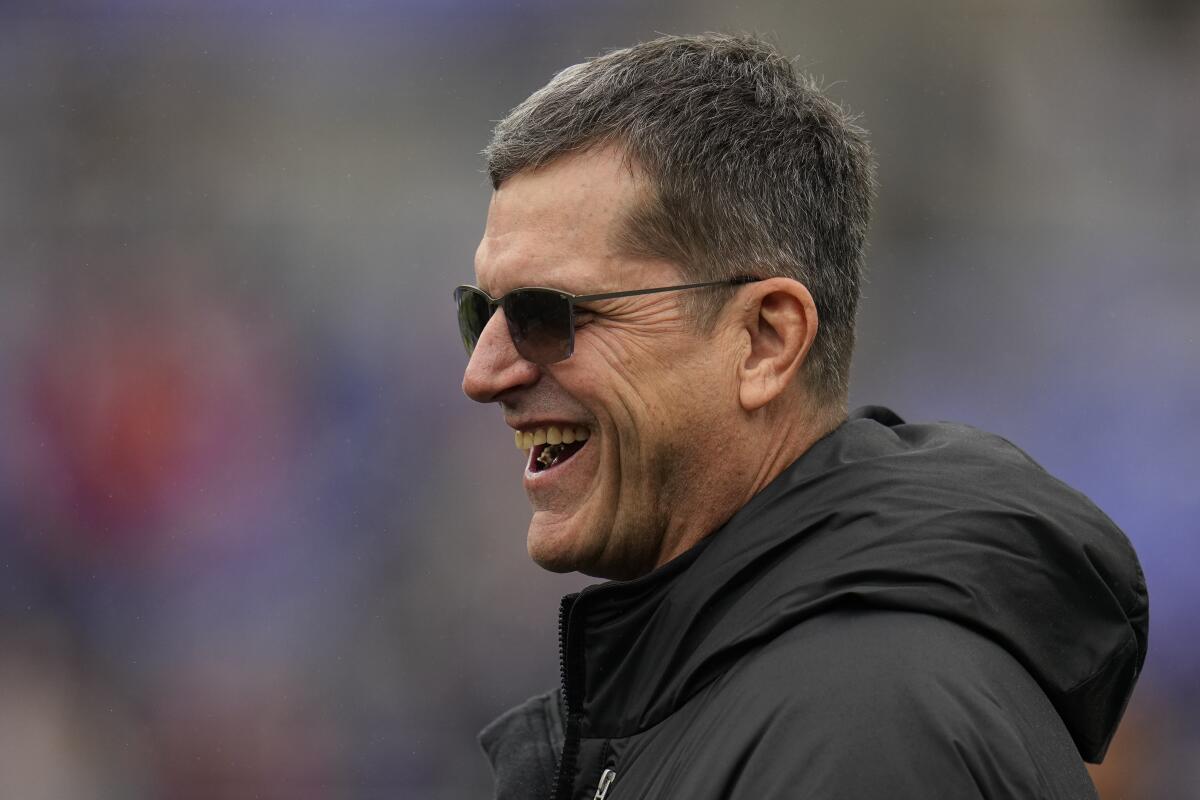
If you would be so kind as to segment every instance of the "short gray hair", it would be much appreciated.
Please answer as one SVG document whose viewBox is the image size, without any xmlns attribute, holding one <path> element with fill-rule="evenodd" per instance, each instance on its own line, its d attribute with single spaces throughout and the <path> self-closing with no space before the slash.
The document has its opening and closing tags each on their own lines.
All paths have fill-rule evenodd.
<svg viewBox="0 0 1200 800">
<path fill-rule="evenodd" d="M 492 186 L 565 155 L 615 143 L 648 178 L 650 196 L 629 214 L 620 242 L 629 253 L 667 259 L 678 265 L 687 281 L 717 280 L 747 275 L 791 277 L 805 284 L 814 298 L 821 325 L 804 369 L 809 386 L 819 400 L 844 405 L 854 340 L 854 328 L 874 186 L 874 160 L 865 133 L 850 116 L 767 42 L 748 36 L 706 34 L 695 36 L 667 36 L 601 56 L 563 70 L 498 123 L 485 154 Z M 722 292 L 696 293 L 697 316 L 709 326 L 729 294 Z"/>
</svg>

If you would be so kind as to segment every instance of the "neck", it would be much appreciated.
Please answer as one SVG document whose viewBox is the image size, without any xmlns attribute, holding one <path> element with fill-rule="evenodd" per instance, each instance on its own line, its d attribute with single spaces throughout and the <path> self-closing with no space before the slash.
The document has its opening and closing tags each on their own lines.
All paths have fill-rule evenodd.
<svg viewBox="0 0 1200 800">
<path fill-rule="evenodd" d="M 704 475 L 693 476 L 687 496 L 677 499 L 655 567 L 659 567 L 677 557 L 715 531 L 818 441 L 843 422 L 847 416 L 842 408 L 826 409 L 799 408 L 794 405 L 787 408 L 778 407 L 761 409 L 747 418 L 748 423 L 739 434 L 727 440 L 727 446 L 722 450 L 720 469 L 709 468 Z"/>
</svg>

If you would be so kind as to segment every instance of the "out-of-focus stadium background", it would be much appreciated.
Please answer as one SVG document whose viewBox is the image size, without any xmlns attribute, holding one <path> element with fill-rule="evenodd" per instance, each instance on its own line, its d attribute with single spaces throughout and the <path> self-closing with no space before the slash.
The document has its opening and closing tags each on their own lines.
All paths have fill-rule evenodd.
<svg viewBox="0 0 1200 800">
<path fill-rule="evenodd" d="M 490 776 L 473 736 L 497 712 L 556 681 L 556 599 L 586 579 L 543 574 L 526 559 L 519 459 L 495 409 L 472 406 L 458 391 L 463 359 L 448 295 L 468 278 L 489 195 L 479 156 L 493 122 L 563 66 L 664 31 L 750 30 L 768 34 L 862 117 L 879 155 L 881 184 L 852 400 L 885 403 L 911 419 L 958 419 L 1003 433 L 1098 502 L 1132 537 L 1151 586 L 1153 626 L 1149 664 L 1107 765 L 1094 773 L 1106 799 L 1200 797 L 1200 580 L 1200 420 L 1200 5 L 1188 0 L 927 0 L 923 2 L 553 2 L 549 0 L 317 0 L 100 0 L 50 3 L 9 0 L 0 5 L 0 798 L 461 798 L 490 796 Z"/>
</svg>

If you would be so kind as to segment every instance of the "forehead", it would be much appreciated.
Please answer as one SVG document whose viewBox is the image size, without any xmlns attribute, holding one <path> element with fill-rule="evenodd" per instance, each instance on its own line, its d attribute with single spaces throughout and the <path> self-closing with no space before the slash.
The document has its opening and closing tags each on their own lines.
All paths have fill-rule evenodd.
<svg viewBox="0 0 1200 800">
<path fill-rule="evenodd" d="M 484 235 L 475 256 L 477 283 L 495 297 L 519 286 L 545 285 L 575 293 L 603 291 L 624 284 L 641 265 L 617 252 L 616 237 L 628 212 L 642 195 L 643 181 L 614 148 L 600 148 L 561 158 L 537 169 L 519 173 L 505 181 L 492 196 Z"/>
</svg>

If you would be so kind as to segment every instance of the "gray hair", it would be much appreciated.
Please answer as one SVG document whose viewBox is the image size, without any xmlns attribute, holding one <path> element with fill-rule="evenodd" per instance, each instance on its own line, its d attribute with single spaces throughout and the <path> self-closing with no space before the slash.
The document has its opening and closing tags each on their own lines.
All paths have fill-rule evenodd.
<svg viewBox="0 0 1200 800">
<path fill-rule="evenodd" d="M 818 400 L 844 406 L 854 339 L 854 327 L 874 185 L 874 163 L 865 133 L 844 110 L 768 43 L 749 36 L 706 34 L 697 36 L 667 36 L 601 56 L 563 70 L 498 123 L 485 154 L 492 186 L 565 155 L 615 143 L 648 178 L 648 197 L 629 213 L 618 243 L 630 254 L 667 259 L 678 265 L 687 281 L 719 280 L 747 275 L 794 278 L 807 286 L 818 308 L 819 331 L 805 366 L 806 380 Z M 729 294 L 718 291 L 693 293 L 698 320 L 710 327 Z"/>
</svg>

